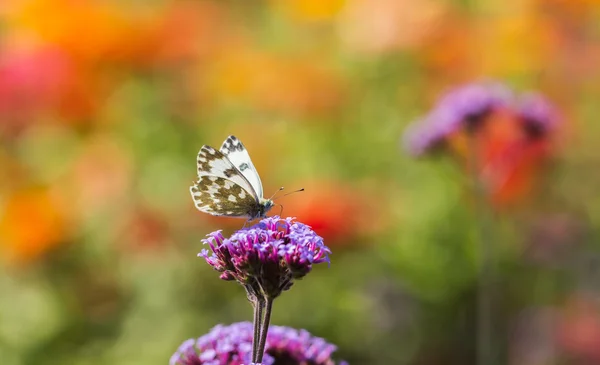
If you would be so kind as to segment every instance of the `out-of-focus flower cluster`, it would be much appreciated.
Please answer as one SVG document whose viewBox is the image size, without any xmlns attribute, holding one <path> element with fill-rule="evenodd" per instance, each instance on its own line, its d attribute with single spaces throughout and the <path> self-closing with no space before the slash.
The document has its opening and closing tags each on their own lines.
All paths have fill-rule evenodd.
<svg viewBox="0 0 600 365">
<path fill-rule="evenodd" d="M 537 93 L 530 93 L 518 97 L 504 85 L 497 83 L 476 83 L 459 87 L 446 93 L 423 119 L 409 127 L 405 135 L 405 144 L 408 151 L 416 156 L 435 151 L 447 151 L 460 160 L 468 171 L 475 172 L 496 203 L 505 203 L 521 197 L 531 189 L 534 178 L 545 160 L 552 155 L 556 131 L 561 118 L 555 107 L 544 97 Z"/>
<path fill-rule="evenodd" d="M 190 339 L 184 342 L 170 359 L 170 365 L 241 365 L 250 363 L 250 355 L 252 347 L 252 324 L 248 322 L 239 322 L 228 326 L 220 325 L 216 326 L 207 334 L 197 339 Z M 268 365 L 286 364 L 293 365 L 347 365 L 345 361 L 337 362 L 331 357 L 337 348 L 321 338 L 315 337 L 305 330 L 297 330 L 292 328 L 272 325 L 269 329 L 266 342 L 263 364 Z"/>
<path fill-rule="evenodd" d="M 534 93 L 526 94 L 518 100 L 506 86 L 496 83 L 476 83 L 462 86 L 448 92 L 440 99 L 432 110 L 420 121 L 412 125 L 405 137 L 408 151 L 415 155 L 420 155 L 447 144 L 459 149 L 461 153 L 465 153 L 464 139 L 470 135 L 475 135 L 479 132 L 483 133 L 499 129 L 503 130 L 508 129 L 507 133 L 513 133 L 512 129 L 518 128 L 514 133 L 521 132 L 516 137 L 532 139 L 547 137 L 549 133 L 553 132 L 560 120 L 558 112 L 550 102 L 540 94 Z M 485 124 L 492 124 L 497 121 L 507 124 L 498 128 Z"/>
</svg>

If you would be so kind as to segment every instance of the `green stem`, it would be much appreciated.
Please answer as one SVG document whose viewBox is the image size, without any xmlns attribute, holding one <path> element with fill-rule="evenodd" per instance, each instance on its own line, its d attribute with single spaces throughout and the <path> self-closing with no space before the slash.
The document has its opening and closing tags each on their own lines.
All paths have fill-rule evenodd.
<svg viewBox="0 0 600 365">
<path fill-rule="evenodd" d="M 265 306 L 265 301 L 261 298 L 256 298 L 251 302 L 254 308 L 253 325 L 253 331 L 252 354 L 252 361 L 256 363 L 256 359 L 258 358 L 258 353 L 260 346 L 260 337 L 261 329 L 263 318 L 262 319 Z"/>
<path fill-rule="evenodd" d="M 493 290 L 492 286 L 493 282 L 493 245 L 492 218 L 490 214 L 488 195 L 485 184 L 477 174 L 481 169 L 479 158 L 479 150 L 475 136 L 471 136 L 470 141 L 470 166 L 472 177 L 472 184 L 476 206 L 480 260 L 477 305 L 477 365 L 488 365 L 493 363 L 492 298 Z"/>
<path fill-rule="evenodd" d="M 262 302 L 264 306 L 265 305 L 259 337 L 259 343 L 257 356 L 253 363 L 262 363 L 266 342 L 270 321 L 273 303 L 274 299 L 268 297 Z"/>
</svg>

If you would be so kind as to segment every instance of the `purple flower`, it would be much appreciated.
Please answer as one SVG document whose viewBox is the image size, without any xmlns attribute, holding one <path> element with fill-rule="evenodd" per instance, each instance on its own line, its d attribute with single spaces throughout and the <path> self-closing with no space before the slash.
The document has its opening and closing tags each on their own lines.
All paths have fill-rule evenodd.
<svg viewBox="0 0 600 365">
<path fill-rule="evenodd" d="M 549 102 L 539 94 L 528 94 L 524 96 L 517 102 L 512 92 L 502 84 L 496 83 L 476 83 L 462 86 L 454 89 L 447 93 L 439 99 L 436 105 L 425 117 L 409 126 L 406 131 L 403 140 L 406 151 L 414 156 L 422 155 L 442 145 L 448 136 L 459 131 L 471 132 L 478 129 L 485 121 L 489 114 L 499 110 L 507 110 L 522 121 L 524 130 L 532 137 L 537 137 L 554 128 L 558 122 L 559 118 L 557 112 Z"/>
<path fill-rule="evenodd" d="M 170 359 L 170 365 L 239 365 L 246 364 L 251 365 L 252 338 L 253 334 L 252 324 L 248 322 L 240 322 L 227 326 L 217 325 L 207 334 L 195 340 L 191 339 L 184 342 Z M 262 365 L 276 365 L 280 364 L 293 365 L 337 365 L 331 356 L 336 350 L 336 346 L 328 343 L 322 338 L 315 337 L 306 331 L 279 326 L 271 326 L 268 333 Z M 348 365 L 344 361 L 336 363 L 340 365 Z"/>
<path fill-rule="evenodd" d="M 444 135 L 440 130 L 436 128 L 426 120 L 422 120 L 408 126 L 403 138 L 403 143 L 405 148 L 410 155 L 417 156 L 423 155 L 424 153 L 438 145 L 442 142 Z"/>
<path fill-rule="evenodd" d="M 525 129 L 529 136 L 534 137 L 539 137 L 554 129 L 560 121 L 560 117 L 557 110 L 555 108 L 547 99 L 540 94 L 536 93 L 530 93 L 523 96 L 519 106 L 519 113 L 524 123 Z"/>
<path fill-rule="evenodd" d="M 276 216 L 265 218 L 253 227 L 237 231 L 229 238 L 225 238 L 220 231 L 213 232 L 203 242 L 209 246 L 211 250 L 203 249 L 199 256 L 203 257 L 213 268 L 221 273 L 221 280 L 236 280 L 246 288 L 249 296 L 258 297 L 276 298 L 281 292 L 289 289 L 292 285 L 294 279 L 300 279 L 310 272 L 313 264 L 329 262 L 328 254 L 332 252 L 323 244 L 323 239 L 319 236 L 307 225 L 297 222 L 292 218 L 283 219 Z"/>
<path fill-rule="evenodd" d="M 478 128 L 488 114 L 497 109 L 510 106 L 513 100 L 513 96 L 510 90 L 500 83 L 487 83 L 470 84 L 458 87 L 448 92 L 439 99 L 435 107 L 425 118 L 409 126 L 404 137 L 404 144 L 407 151 L 412 155 L 418 156 L 438 146 L 449 135 L 461 129 L 472 130 Z"/>
</svg>

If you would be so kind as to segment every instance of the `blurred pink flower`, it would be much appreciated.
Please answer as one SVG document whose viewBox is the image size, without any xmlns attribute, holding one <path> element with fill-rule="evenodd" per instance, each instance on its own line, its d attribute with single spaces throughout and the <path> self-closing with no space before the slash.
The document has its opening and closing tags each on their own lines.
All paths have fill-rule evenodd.
<svg viewBox="0 0 600 365">
<path fill-rule="evenodd" d="M 87 112 L 92 107 L 93 103 L 84 87 L 85 81 L 82 75 L 70 57 L 59 49 L 55 47 L 41 47 L 32 49 L 26 48 L 21 49 L 15 48 L 8 49 L 0 54 L 0 115 L 3 122 L 0 126 L 0 132 L 17 132 L 36 120 L 41 112 L 59 116 L 72 116 Z"/>
</svg>

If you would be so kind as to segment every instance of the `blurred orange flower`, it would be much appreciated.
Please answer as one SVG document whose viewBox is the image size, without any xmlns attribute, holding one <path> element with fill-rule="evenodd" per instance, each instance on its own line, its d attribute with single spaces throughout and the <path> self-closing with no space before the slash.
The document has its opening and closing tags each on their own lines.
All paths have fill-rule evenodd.
<svg viewBox="0 0 600 365">
<path fill-rule="evenodd" d="M 209 76 L 207 82 L 207 94 L 227 102 L 234 100 L 251 105 L 263 110 L 302 115 L 313 115 L 335 111 L 340 105 L 343 98 L 343 91 L 342 79 L 332 71 L 320 64 L 313 63 L 314 56 L 295 57 L 270 54 L 245 47 L 225 51 L 221 56 L 216 59 L 206 72 Z"/>
<path fill-rule="evenodd" d="M 21 30 L 30 34 L 42 42 L 60 46 L 76 57 L 87 60 L 96 60 L 101 59 L 118 60 L 128 56 L 132 50 L 139 49 L 139 34 L 144 31 L 147 26 L 144 14 L 131 12 L 127 13 L 123 11 L 122 5 L 118 7 L 111 3 L 94 0 L 25 0 L 12 2 L 8 16 L 8 23 L 15 32 Z"/>
<path fill-rule="evenodd" d="M 343 7 L 347 0 L 271 0 L 270 2 L 274 7 L 283 9 L 285 13 L 294 18 L 299 20 L 310 21 L 318 21 L 329 20 L 335 17 Z"/>
<path fill-rule="evenodd" d="M 493 11 L 486 17 L 468 17 L 463 14 L 449 11 L 434 24 L 420 46 L 417 55 L 426 67 L 434 85 L 441 84 L 463 82 L 470 79 L 486 77 L 502 78 L 545 72 L 546 60 L 555 57 L 561 48 L 561 40 L 550 18 L 539 12 L 530 4 L 520 3 L 509 8 Z"/>
<path fill-rule="evenodd" d="M 444 85 L 463 82 L 476 77 L 481 73 L 479 61 L 474 51 L 478 46 L 472 20 L 464 15 L 453 12 L 449 12 L 435 23 L 423 41 L 417 48 L 416 56 L 427 72 L 428 82 L 435 89 L 440 88 L 435 85 Z"/>
<path fill-rule="evenodd" d="M 151 66 L 161 62 L 170 62 L 192 57 L 218 45 L 226 24 L 223 9 L 215 3 L 207 1 L 198 2 L 184 1 L 170 2 L 163 6 L 143 7 L 93 0 L 27 0 L 12 2 L 6 15 L 11 30 L 18 34 L 26 34 L 39 43 L 58 46 L 90 67 L 95 67 L 99 64 L 115 64 L 143 67 Z"/>
<path fill-rule="evenodd" d="M 46 190 L 36 189 L 18 191 L 9 195 L 2 210 L 0 210 L 0 243 L 9 261 L 26 262 L 37 258 L 64 241 L 67 233 L 66 219 L 64 208 L 59 200 Z"/>
<path fill-rule="evenodd" d="M 343 41 L 352 49 L 359 52 L 378 54 L 401 49 L 411 48 L 420 43 L 434 30 L 444 14 L 445 6 L 444 2 L 428 0 L 350 0 L 340 19 L 340 33 Z"/>
<path fill-rule="evenodd" d="M 559 38 L 552 23 L 549 18 L 544 16 L 530 7 L 526 8 L 480 21 L 476 26 L 476 31 L 478 42 L 477 52 L 472 54 L 481 64 L 481 75 L 493 75 L 497 77 L 528 74 L 546 71 L 542 68 L 547 64 L 545 60 L 552 59 L 558 52 L 561 46 Z"/>
<path fill-rule="evenodd" d="M 214 55 L 217 51 L 227 47 L 231 38 L 235 38 L 236 34 L 234 23 L 229 17 L 227 9 L 219 3 L 212 1 L 192 1 L 187 0 L 171 2 L 160 12 L 155 21 L 156 40 L 145 56 L 156 59 L 160 62 L 169 62 L 192 59 L 197 57 L 204 58 Z"/>
</svg>

